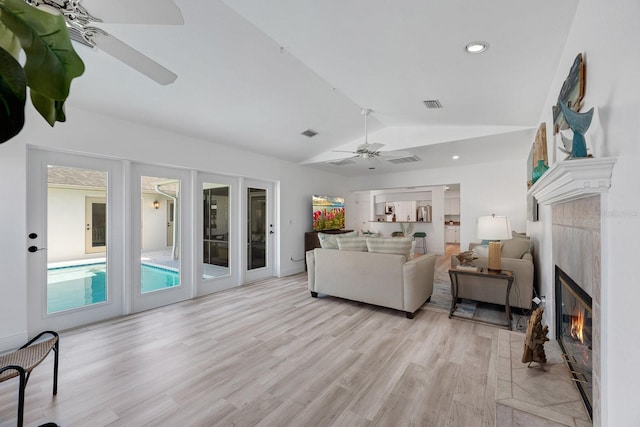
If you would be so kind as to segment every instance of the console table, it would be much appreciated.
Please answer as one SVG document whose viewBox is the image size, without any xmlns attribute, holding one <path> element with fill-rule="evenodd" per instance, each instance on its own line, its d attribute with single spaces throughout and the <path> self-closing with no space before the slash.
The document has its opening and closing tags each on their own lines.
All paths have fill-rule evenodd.
<svg viewBox="0 0 640 427">
<path fill-rule="evenodd" d="M 506 270 L 502 270 L 499 272 L 490 271 L 486 269 L 482 269 L 477 271 L 469 270 L 462 270 L 457 268 L 457 266 L 450 269 L 449 273 L 451 284 L 451 289 L 452 299 L 449 317 L 455 317 L 454 313 L 457 307 L 458 293 L 458 276 L 461 275 L 473 276 L 482 278 L 503 279 L 505 282 L 505 313 L 507 324 L 495 324 L 499 326 L 505 326 L 510 330 L 512 329 L 511 320 L 511 311 L 509 301 L 510 292 L 514 279 L 513 272 Z M 494 324 L 494 323 L 483 321 L 479 322 Z"/>
</svg>

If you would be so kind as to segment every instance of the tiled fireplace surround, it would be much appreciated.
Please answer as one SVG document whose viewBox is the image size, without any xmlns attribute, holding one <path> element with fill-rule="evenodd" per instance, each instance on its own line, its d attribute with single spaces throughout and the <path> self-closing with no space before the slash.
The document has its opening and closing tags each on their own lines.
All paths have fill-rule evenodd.
<svg viewBox="0 0 640 427">
<path fill-rule="evenodd" d="M 600 412 L 600 325 L 601 321 L 600 300 L 600 283 L 601 237 L 600 230 L 601 212 L 600 195 L 581 199 L 552 206 L 552 232 L 553 262 L 583 288 L 588 295 L 592 297 L 593 321 L 593 347 L 592 351 L 593 363 L 593 399 L 594 403 L 593 412 L 594 424 L 599 426 Z"/>
<path fill-rule="evenodd" d="M 552 248 L 552 262 L 568 275 L 592 297 L 593 321 L 592 325 L 593 391 L 593 426 L 600 426 L 601 312 L 601 197 L 610 187 L 615 158 L 589 158 L 557 162 L 529 191 L 528 195 L 535 198 L 542 205 L 550 205 Z M 576 412 L 575 399 L 568 395 L 579 395 L 569 376 L 568 370 L 559 355 L 559 345 L 554 341 L 546 343 L 548 364 L 544 375 L 539 375 L 526 368 L 522 370 L 522 364 L 519 359 L 522 353 L 522 337 L 512 332 L 500 331 L 498 367 L 498 380 L 496 424 L 501 426 L 519 425 L 552 426 L 567 425 L 576 426 L 591 425 L 585 410 Z M 522 392 L 516 392 L 518 378 L 534 379 L 532 387 L 541 390 L 555 390 L 540 400 L 541 405 L 531 404 L 529 397 L 522 400 Z M 555 393 L 563 394 L 569 404 L 559 411 L 550 400 Z M 546 310 L 551 311 L 544 316 L 548 319 L 554 319 L 555 297 L 547 299 Z M 565 371 L 559 375 L 551 375 L 557 378 L 564 378 L 568 384 L 562 384 L 555 381 L 547 382 L 549 374 L 555 374 L 560 367 Z M 549 401 L 550 406 L 545 406 L 544 401 Z"/>
</svg>

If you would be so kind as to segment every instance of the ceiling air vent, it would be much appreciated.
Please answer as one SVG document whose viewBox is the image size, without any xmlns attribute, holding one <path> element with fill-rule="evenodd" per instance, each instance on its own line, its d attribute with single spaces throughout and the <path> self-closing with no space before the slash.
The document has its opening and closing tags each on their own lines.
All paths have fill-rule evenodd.
<svg viewBox="0 0 640 427">
<path fill-rule="evenodd" d="M 341 166 L 351 164 L 355 164 L 355 162 L 349 159 L 342 159 L 344 160 L 340 160 L 329 162 L 329 163 L 337 166 Z"/>
<path fill-rule="evenodd" d="M 311 129 L 307 129 L 300 134 L 308 137 L 311 138 L 317 135 L 318 133 L 318 132 Z"/>
<path fill-rule="evenodd" d="M 435 99 L 431 99 L 433 100 L 427 100 L 423 101 L 427 109 L 439 109 L 443 108 L 443 107 L 439 100 Z"/>
<path fill-rule="evenodd" d="M 417 162 L 421 160 L 420 158 L 414 155 L 410 156 L 390 159 L 386 160 L 390 163 L 395 164 L 403 164 Z"/>
</svg>

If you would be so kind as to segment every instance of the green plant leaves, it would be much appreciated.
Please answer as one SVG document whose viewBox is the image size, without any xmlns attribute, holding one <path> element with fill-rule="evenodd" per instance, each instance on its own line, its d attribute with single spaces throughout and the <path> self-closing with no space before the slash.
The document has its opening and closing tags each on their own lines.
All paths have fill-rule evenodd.
<svg viewBox="0 0 640 427">
<path fill-rule="evenodd" d="M 31 6 L 23 0 L 0 0 L 0 23 L 15 36 L 26 55 L 23 74 L 26 78 L 26 83 L 30 88 L 32 104 L 52 127 L 55 121 L 65 121 L 64 103 L 69 94 L 71 81 L 84 72 L 84 64 L 72 46 L 63 16 L 59 14 L 52 14 Z M 5 29 L 0 27 L 4 33 L 0 38 L 0 45 L 5 52 L 17 57 L 16 43 L 11 37 L 7 37 Z M 4 61 L 0 65 L 0 75 L 4 76 L 15 72 L 15 64 L 8 65 Z M 17 104 L 12 101 L 9 105 L 13 118 Z M 3 96 L 10 84 L 2 87 Z M 24 101 L 21 110 L 24 121 Z"/>
<path fill-rule="evenodd" d="M 26 77 L 24 71 L 18 61 L 8 52 L 0 47 L 0 125 L 0 143 L 7 141 L 16 135 L 22 130 L 24 123 L 24 110 L 26 99 Z"/>
</svg>

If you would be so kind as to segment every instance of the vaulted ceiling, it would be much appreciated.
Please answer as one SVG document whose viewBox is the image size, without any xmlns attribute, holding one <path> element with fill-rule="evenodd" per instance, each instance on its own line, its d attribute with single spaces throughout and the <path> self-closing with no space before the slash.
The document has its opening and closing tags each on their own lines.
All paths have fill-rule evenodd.
<svg viewBox="0 0 640 427">
<path fill-rule="evenodd" d="M 447 166 L 455 152 L 473 162 L 494 157 L 526 156 L 529 147 L 523 143 L 537 124 L 574 16 L 578 0 L 522 2 L 507 0 L 410 0 L 393 2 L 382 0 L 319 1 L 307 0 L 175 0 L 184 17 L 184 26 L 102 24 L 98 25 L 178 74 L 175 84 L 161 86 L 99 50 L 76 46 L 86 65 L 86 74 L 73 83 L 69 105 L 240 148 L 349 175 L 372 173 L 365 159 L 346 166 L 336 166 L 325 162 L 349 155 L 331 150 L 353 150 L 364 141 L 364 121 L 361 108 L 373 109 L 368 121 L 369 142 L 385 143 L 383 150 L 408 150 L 422 161 L 404 165 L 390 165 L 378 160 L 376 171 Z M 468 54 L 464 47 L 476 39 L 488 42 L 489 48 L 482 54 Z M 442 109 L 427 109 L 423 101 L 438 99 Z M 300 134 L 308 128 L 319 133 L 311 139 Z"/>
</svg>

